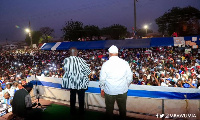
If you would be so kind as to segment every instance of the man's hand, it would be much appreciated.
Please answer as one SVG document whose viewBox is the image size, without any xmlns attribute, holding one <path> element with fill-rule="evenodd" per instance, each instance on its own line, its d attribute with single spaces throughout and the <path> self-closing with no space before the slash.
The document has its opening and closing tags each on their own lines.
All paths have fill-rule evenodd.
<svg viewBox="0 0 200 120">
<path fill-rule="evenodd" d="M 105 94 L 104 90 L 101 90 L 101 97 L 104 98 L 105 98 Z"/>
<path fill-rule="evenodd" d="M 32 104 L 32 107 L 34 107 L 38 104 L 36 102 Z"/>
</svg>

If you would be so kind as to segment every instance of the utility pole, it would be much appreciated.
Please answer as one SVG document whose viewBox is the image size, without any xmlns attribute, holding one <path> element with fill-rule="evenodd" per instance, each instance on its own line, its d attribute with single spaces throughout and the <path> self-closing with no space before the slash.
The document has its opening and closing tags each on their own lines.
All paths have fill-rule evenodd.
<svg viewBox="0 0 200 120">
<path fill-rule="evenodd" d="M 30 29 L 29 35 L 31 42 L 31 49 L 33 46 L 32 42 L 32 38 L 31 31 L 32 33 L 31 28 L 31 24 L 29 20 L 29 31 Z"/>
<path fill-rule="evenodd" d="M 8 41 L 6 37 L 6 45 L 8 45 Z"/>
<path fill-rule="evenodd" d="M 136 2 L 139 2 L 136 0 L 134 0 L 134 34 L 135 34 L 137 30 L 136 25 Z M 136 34 L 135 37 L 136 39 Z"/>
</svg>

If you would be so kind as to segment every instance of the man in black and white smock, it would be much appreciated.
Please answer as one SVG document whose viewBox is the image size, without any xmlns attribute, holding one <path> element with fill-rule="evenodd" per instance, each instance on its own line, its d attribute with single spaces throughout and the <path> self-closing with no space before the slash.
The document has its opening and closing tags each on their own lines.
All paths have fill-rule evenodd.
<svg viewBox="0 0 200 120">
<path fill-rule="evenodd" d="M 70 48 L 69 53 L 70 51 L 70 57 L 64 59 L 64 67 L 65 73 L 62 79 L 62 87 L 68 89 L 70 89 L 70 112 L 71 114 L 75 114 L 76 93 L 78 94 L 79 107 L 79 111 L 83 116 L 84 110 L 84 103 L 85 91 L 88 89 L 89 81 L 88 75 L 92 72 L 91 71 L 88 64 L 87 64 L 85 60 L 79 57 L 77 57 L 78 51 L 76 48 Z"/>
</svg>

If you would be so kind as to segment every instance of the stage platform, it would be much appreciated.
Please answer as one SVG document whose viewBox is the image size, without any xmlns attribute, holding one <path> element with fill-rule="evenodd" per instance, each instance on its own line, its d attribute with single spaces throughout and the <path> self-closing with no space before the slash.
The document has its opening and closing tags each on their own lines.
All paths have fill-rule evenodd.
<svg viewBox="0 0 200 120">
<path fill-rule="evenodd" d="M 77 116 L 74 117 L 70 116 L 69 111 L 70 108 L 69 105 L 58 102 L 54 102 L 49 100 L 41 99 L 40 100 L 41 105 L 42 103 L 42 108 L 45 109 L 43 113 L 42 117 L 41 117 L 36 120 L 63 120 L 80 119 L 80 116 L 79 116 L 77 112 Z M 85 115 L 84 118 L 81 118 L 83 120 L 100 120 L 105 119 L 105 112 L 96 111 L 94 110 L 86 109 Z M 158 118 L 155 116 L 151 116 L 145 115 L 135 114 L 135 117 L 127 117 L 127 120 L 160 120 L 160 118 Z M 9 113 L 1 117 L 0 116 L 0 120 L 10 120 L 11 116 L 12 116 L 12 112 Z M 117 115 L 114 116 L 115 120 L 119 120 L 119 116 Z M 40 108 L 39 106 L 38 108 Z"/>
</svg>

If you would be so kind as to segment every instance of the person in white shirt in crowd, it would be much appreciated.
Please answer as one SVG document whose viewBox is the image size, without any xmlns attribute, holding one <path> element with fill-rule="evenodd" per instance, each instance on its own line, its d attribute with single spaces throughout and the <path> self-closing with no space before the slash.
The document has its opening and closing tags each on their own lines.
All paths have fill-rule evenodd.
<svg viewBox="0 0 200 120">
<path fill-rule="evenodd" d="M 5 94 L 7 91 L 9 93 L 11 97 L 13 97 L 15 92 L 15 89 L 11 88 L 11 84 L 13 84 L 11 82 L 7 82 L 6 84 L 6 88 L 3 93 Z"/>
<path fill-rule="evenodd" d="M 113 45 L 108 49 L 109 53 L 109 60 L 105 62 L 102 66 L 100 73 L 100 80 L 101 94 L 103 98 L 105 95 L 106 113 L 108 118 L 106 119 L 113 119 L 113 116 L 114 104 L 116 100 L 118 105 L 121 120 L 126 118 L 126 106 L 127 94 L 128 88 L 131 83 L 133 78 L 133 74 L 129 66 L 128 62 L 118 57 L 118 48 L 115 46 Z"/>
<path fill-rule="evenodd" d="M 176 82 L 175 83 L 179 82 L 177 81 L 180 80 L 180 76 L 179 73 L 176 73 L 175 76 L 176 77 L 172 79 Z"/>
<path fill-rule="evenodd" d="M 164 79 L 165 78 L 160 78 L 161 83 L 160 86 L 168 87 L 168 82 L 167 84 L 168 81 L 166 79 L 166 83 Z"/>
<path fill-rule="evenodd" d="M 16 81 L 14 81 L 11 87 L 12 90 L 13 88 L 14 92 L 15 93 L 18 89 L 17 85 L 18 87 L 18 82 Z M 14 97 L 14 94 L 13 95 Z"/>
<path fill-rule="evenodd" d="M 4 95 L 3 100 L 3 102 L 1 103 L 6 104 L 6 108 L 8 111 L 9 112 L 13 111 L 12 110 L 11 103 L 12 105 L 13 97 L 11 96 L 10 95 L 7 91 Z"/>
<path fill-rule="evenodd" d="M 0 101 L 2 101 L 4 96 L 2 87 L 0 87 Z"/>
</svg>

